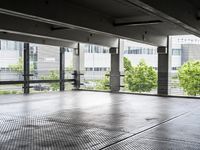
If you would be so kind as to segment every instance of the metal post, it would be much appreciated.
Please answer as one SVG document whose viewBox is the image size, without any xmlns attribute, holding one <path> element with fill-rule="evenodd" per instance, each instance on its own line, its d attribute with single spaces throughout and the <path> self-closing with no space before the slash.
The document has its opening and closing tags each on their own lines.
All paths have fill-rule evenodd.
<svg viewBox="0 0 200 150">
<path fill-rule="evenodd" d="M 172 65 L 172 37 L 168 36 L 168 41 L 167 42 L 168 46 L 167 44 L 168 52 L 168 95 L 172 94 L 171 93 L 171 88 L 172 84 L 171 86 L 172 80 L 172 75 L 171 71 Z"/>
<path fill-rule="evenodd" d="M 74 85 L 74 89 L 80 89 L 81 83 L 81 75 L 84 75 L 84 69 L 85 71 L 84 64 L 84 47 L 83 47 L 84 45 L 80 43 L 78 43 L 78 45 L 76 49 L 74 49 L 73 59 L 73 63 L 74 73 L 73 73 L 75 81 Z"/>
<path fill-rule="evenodd" d="M 64 47 L 60 47 L 60 91 L 64 91 L 65 89 L 65 80 L 64 82 L 65 78 L 65 48 Z"/>
<path fill-rule="evenodd" d="M 123 89 L 124 85 L 124 44 L 125 40 L 123 39 L 118 39 L 118 43 L 119 55 L 119 59 L 120 63 L 119 64 L 120 78 L 120 90 L 122 86 Z"/>
<path fill-rule="evenodd" d="M 73 58 L 74 56 L 73 61 L 73 66 L 74 64 L 73 68 L 75 69 L 73 74 L 74 76 L 75 81 L 74 85 L 74 89 L 79 89 L 80 87 L 80 43 L 78 43 L 78 45 L 77 49 L 74 49 L 74 51 Z"/>
<path fill-rule="evenodd" d="M 29 94 L 30 90 L 29 89 L 30 84 L 29 81 L 30 80 L 29 77 L 30 73 L 30 69 L 29 54 L 29 43 L 24 43 L 24 94 Z"/>
<path fill-rule="evenodd" d="M 169 67 L 168 62 L 168 49 L 165 47 L 158 47 L 158 51 L 157 49 L 158 53 L 158 95 L 168 95 L 168 65 Z"/>
<path fill-rule="evenodd" d="M 120 67 L 119 53 L 117 48 L 112 47 L 111 49 L 110 47 L 111 59 L 111 65 L 110 80 L 110 86 L 111 92 L 119 92 L 120 88 L 120 69 L 119 65 Z"/>
</svg>

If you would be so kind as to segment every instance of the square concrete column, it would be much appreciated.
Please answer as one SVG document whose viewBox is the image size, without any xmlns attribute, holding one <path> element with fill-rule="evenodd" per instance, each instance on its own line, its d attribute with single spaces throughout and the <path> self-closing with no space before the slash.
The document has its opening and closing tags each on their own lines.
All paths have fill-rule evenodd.
<svg viewBox="0 0 200 150">
<path fill-rule="evenodd" d="M 111 92 L 118 92 L 120 89 L 120 56 L 117 48 L 112 47 L 111 49 L 110 47 L 111 61 L 111 65 L 110 80 L 110 86 Z"/>
<path fill-rule="evenodd" d="M 24 90 L 24 94 L 29 94 L 30 90 L 30 82 L 29 84 L 30 76 L 30 63 L 29 56 L 30 50 L 29 43 L 24 43 L 24 75 L 23 73 L 24 79 L 24 87 L 23 85 Z"/>
<path fill-rule="evenodd" d="M 169 75 L 168 71 L 169 66 L 168 51 L 167 47 L 158 47 L 157 51 L 158 53 L 158 95 L 168 95 L 168 73 Z"/>
<path fill-rule="evenodd" d="M 60 91 L 64 91 L 65 89 L 65 48 L 64 47 L 60 47 Z"/>
<path fill-rule="evenodd" d="M 83 44 L 80 44 L 79 42 L 78 47 L 79 48 L 74 49 L 73 60 L 74 76 L 75 82 L 74 87 L 75 89 L 79 89 L 81 84 L 81 75 L 83 75 L 85 70 L 84 65 L 84 51 Z"/>
</svg>

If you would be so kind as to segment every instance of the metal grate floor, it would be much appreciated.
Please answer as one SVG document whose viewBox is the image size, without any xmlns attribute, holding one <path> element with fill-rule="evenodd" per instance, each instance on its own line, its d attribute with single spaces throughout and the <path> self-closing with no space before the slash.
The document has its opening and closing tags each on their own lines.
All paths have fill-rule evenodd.
<svg viewBox="0 0 200 150">
<path fill-rule="evenodd" d="M 115 140 L 119 139 L 121 135 L 125 134 L 125 132 L 118 131 L 112 130 L 107 130 L 95 127 L 91 125 L 86 125 L 86 123 L 78 123 L 70 118 L 65 117 L 61 119 L 59 118 L 55 118 L 53 116 L 39 117 L 40 118 L 28 116 L 30 117 L 9 118 L 9 120 L 3 120 L 0 124 L 1 129 L 0 130 L 0 149 L 4 150 L 11 149 L 52 149 L 96 149 L 100 148 L 103 143 L 105 144 L 111 142 L 111 143 Z"/>
<path fill-rule="evenodd" d="M 121 149 L 150 149 L 154 150 L 189 149 L 193 150 L 200 149 L 200 118 L 199 100 L 174 98 L 165 98 L 150 96 L 140 96 L 125 94 L 113 94 L 107 93 L 75 91 L 76 92 L 66 92 L 43 94 L 31 94 L 27 96 L 20 95 L 12 96 L 0 96 L 0 150 L 63 150 L 67 149 L 71 150 L 96 149 L 116 150 Z"/>
</svg>

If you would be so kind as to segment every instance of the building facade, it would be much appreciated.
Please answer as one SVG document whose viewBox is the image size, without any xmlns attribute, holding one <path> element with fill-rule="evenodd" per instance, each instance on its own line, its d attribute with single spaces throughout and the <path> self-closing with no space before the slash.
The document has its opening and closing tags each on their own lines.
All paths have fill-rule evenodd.
<svg viewBox="0 0 200 150">
<path fill-rule="evenodd" d="M 30 44 L 30 58 L 31 70 L 34 75 L 33 79 L 38 79 L 47 74 L 51 71 L 59 71 L 59 47 L 54 46 L 34 44 Z M 110 71 L 110 57 L 109 48 L 101 46 L 88 44 L 82 44 L 84 45 L 82 50 L 85 52 L 84 67 L 85 65 L 84 75 L 85 80 L 97 80 L 102 79 L 103 76 Z M 183 63 L 191 59 L 200 60 L 200 39 L 194 36 L 173 36 L 171 46 L 171 72 L 176 73 Z M 0 40 L 0 80 L 19 80 L 16 72 L 13 72 L 10 68 L 11 65 L 18 63 L 19 59 L 23 57 L 23 43 L 19 42 L 4 40 Z M 124 57 L 128 58 L 131 61 L 132 65 L 137 65 L 143 59 L 147 64 L 151 66 L 156 70 L 158 65 L 157 47 L 145 44 L 124 40 L 123 43 L 124 46 L 123 51 Z M 70 68 L 73 70 L 73 49 L 66 49 L 65 62 L 66 70 Z"/>
</svg>

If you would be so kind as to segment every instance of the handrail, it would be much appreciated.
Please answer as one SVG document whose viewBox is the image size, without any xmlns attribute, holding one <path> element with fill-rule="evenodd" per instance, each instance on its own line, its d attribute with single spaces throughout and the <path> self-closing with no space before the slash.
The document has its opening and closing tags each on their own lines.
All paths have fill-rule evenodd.
<svg viewBox="0 0 200 150">
<path fill-rule="evenodd" d="M 62 80 L 30 80 L 27 82 L 32 83 L 52 83 L 64 81 Z M 0 85 L 4 85 L 15 84 L 24 84 L 25 81 L 0 81 Z M 65 79 L 64 82 L 73 82 L 76 80 L 74 79 Z"/>
</svg>

